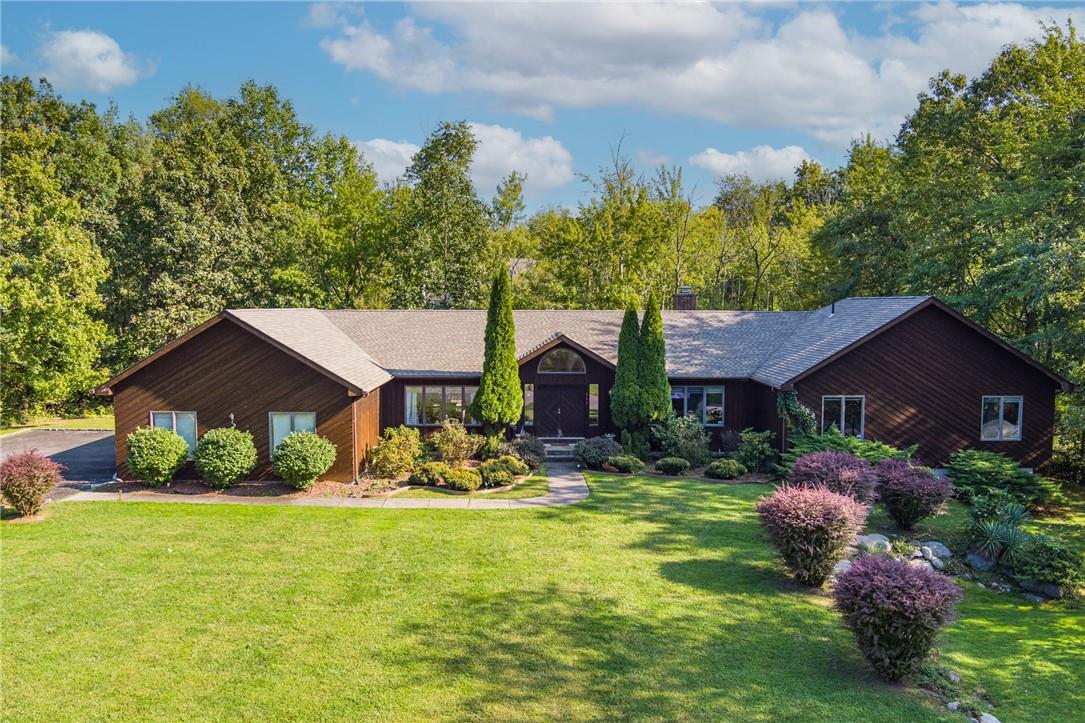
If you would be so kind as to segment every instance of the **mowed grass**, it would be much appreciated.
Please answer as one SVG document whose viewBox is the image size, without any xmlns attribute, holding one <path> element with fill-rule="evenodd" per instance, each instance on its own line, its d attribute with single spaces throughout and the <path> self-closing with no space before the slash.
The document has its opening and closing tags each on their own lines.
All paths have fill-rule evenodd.
<svg viewBox="0 0 1085 723">
<path fill-rule="evenodd" d="M 6 427 L 0 427 L 0 436 L 28 429 L 79 429 L 110 430 L 114 429 L 115 423 L 112 414 L 106 415 L 92 415 L 74 418 L 44 418 L 32 420 L 29 424 Z"/>
<path fill-rule="evenodd" d="M 527 511 L 380 510 L 117 503 L 51 504 L 45 522 L 2 526 L 4 717 L 14 720 L 159 719 L 399 720 L 422 719 L 655 719 L 894 721 L 960 720 L 917 691 L 883 684 L 870 672 L 825 596 L 788 583 L 758 527 L 752 503 L 768 488 L 592 475 L 590 500 L 573 506 Z M 969 587 L 961 615 L 943 640 L 944 655 L 970 686 L 987 688 L 1003 720 L 1073 720 L 1085 704 L 1085 614 L 1053 605 L 1038 606 Z"/>
</svg>

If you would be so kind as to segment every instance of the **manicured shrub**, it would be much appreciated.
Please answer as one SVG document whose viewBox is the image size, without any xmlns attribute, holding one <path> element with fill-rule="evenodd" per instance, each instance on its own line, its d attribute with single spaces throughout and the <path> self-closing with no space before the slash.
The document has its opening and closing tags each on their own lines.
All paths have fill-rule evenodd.
<svg viewBox="0 0 1085 723">
<path fill-rule="evenodd" d="M 663 457 L 655 463 L 655 470 L 663 474 L 670 475 L 678 475 L 687 471 L 690 467 L 689 461 L 678 457 Z"/>
<path fill-rule="evenodd" d="M 739 434 L 739 445 L 734 455 L 734 459 L 750 470 L 760 472 L 769 472 L 773 467 L 777 457 L 777 450 L 771 445 L 776 433 L 769 431 L 756 431 L 748 427 Z"/>
<path fill-rule="evenodd" d="M 878 482 L 878 495 L 890 515 L 901 529 L 910 530 L 917 521 L 937 512 L 952 495 L 952 485 L 948 479 L 936 477 L 930 470 L 912 466 L 908 461 L 889 459 L 879 463 L 875 469 Z"/>
<path fill-rule="evenodd" d="M 537 437 L 530 435 L 524 435 L 507 442 L 502 443 L 499 448 L 500 456 L 509 455 L 517 457 L 526 464 L 532 470 L 540 469 L 545 459 L 545 448 L 543 444 Z"/>
<path fill-rule="evenodd" d="M 179 469 L 184 465 L 189 453 L 188 445 L 184 439 L 171 430 L 160 428 L 140 427 L 127 436 L 127 466 L 136 477 L 150 486 L 158 486 L 170 481 Z"/>
<path fill-rule="evenodd" d="M 704 473 L 706 477 L 717 479 L 736 479 L 745 475 L 748 471 L 746 467 L 737 461 L 732 459 L 720 459 L 713 462 L 706 467 Z"/>
<path fill-rule="evenodd" d="M 665 456 L 682 458 L 688 460 L 692 466 L 699 466 L 705 463 L 710 457 L 708 437 L 700 420 L 693 416 L 676 417 L 672 415 L 653 428 L 659 446 Z"/>
<path fill-rule="evenodd" d="M 408 479 L 409 484 L 420 486 L 437 486 L 443 483 L 446 477 L 452 468 L 444 462 L 436 461 L 423 463 L 417 466 Z"/>
<path fill-rule="evenodd" d="M 1021 546 L 1012 564 L 1013 571 L 1018 577 L 1073 588 L 1082 583 L 1083 577 L 1082 557 L 1071 549 L 1059 538 L 1047 535 L 1037 534 L 1028 537 Z"/>
<path fill-rule="evenodd" d="M 460 422 L 446 419 L 442 421 L 441 425 L 429 436 L 428 441 L 443 461 L 453 467 L 461 465 L 475 454 L 483 444 L 485 438 L 471 433 Z"/>
<path fill-rule="evenodd" d="M 477 458 L 481 460 L 487 460 L 502 455 L 501 449 L 505 441 L 504 437 L 499 434 L 485 436 L 476 453 Z"/>
<path fill-rule="evenodd" d="M 377 478 L 398 479 L 410 473 L 422 455 L 422 446 L 420 434 L 417 429 L 402 425 L 392 428 L 386 428 L 383 433 L 382 440 L 371 452 L 367 470 L 370 475 Z"/>
<path fill-rule="evenodd" d="M 478 471 L 466 468 L 450 468 L 444 479 L 446 485 L 452 489 L 464 491 L 474 491 L 478 489 L 482 486 L 482 478 Z"/>
<path fill-rule="evenodd" d="M 478 469 L 485 486 L 490 487 L 497 487 L 512 484 L 517 476 L 525 474 L 529 471 L 526 464 L 511 455 L 501 457 L 483 462 Z"/>
<path fill-rule="evenodd" d="M 973 498 L 973 505 L 969 512 L 970 520 L 968 531 L 969 541 L 974 552 L 989 560 L 1007 565 L 1011 564 L 1016 558 L 1028 536 L 1020 526 L 1028 519 L 1028 509 L 1013 500 L 1014 498 L 1002 491 L 995 490 L 989 493 Z"/>
<path fill-rule="evenodd" d="M 828 578 L 837 562 L 844 558 L 848 547 L 865 523 L 869 508 L 851 497 L 822 488 L 811 488 L 786 485 L 780 487 L 771 495 L 760 500 L 757 507 L 761 523 L 796 579 L 805 585 L 820 586 Z"/>
<path fill-rule="evenodd" d="M 962 597 L 961 591 L 949 578 L 930 570 L 914 567 L 902 561 L 879 555 L 864 555 L 855 560 L 850 568 L 837 576 L 833 593 L 835 608 L 843 614 L 846 625 L 853 631 L 861 651 L 876 672 L 886 680 L 894 681 L 916 671 L 928 656 L 940 629 L 952 620 L 955 605 Z"/>
<path fill-rule="evenodd" d="M 309 489 L 321 475 L 328 471 L 336 460 L 336 447 L 330 440 L 313 432 L 305 431 L 296 431 L 284 437 L 274 451 L 272 463 L 274 471 L 280 478 L 301 490 Z M 381 478 L 386 475 L 376 475 Z"/>
<path fill-rule="evenodd" d="M 834 426 L 822 434 L 795 435 L 789 438 L 789 449 L 781 456 L 780 469 L 783 476 L 788 476 L 795 461 L 800 457 L 811 452 L 830 451 L 845 452 L 866 460 L 873 465 L 885 459 L 896 459 L 909 460 L 916 449 L 915 446 L 902 450 L 881 442 L 843 434 Z"/>
<path fill-rule="evenodd" d="M 1046 482 L 1033 473 L 1020 468 L 1017 461 L 1001 454 L 985 450 L 970 450 L 957 451 L 951 455 L 947 463 L 948 475 L 952 480 L 955 493 L 965 502 L 970 502 L 975 496 L 988 494 L 993 490 L 999 490 L 1009 495 L 1021 504 L 1033 507 L 1057 501 L 1061 496 L 1056 483 Z"/>
<path fill-rule="evenodd" d="M 590 469 L 600 469 L 605 462 L 611 457 L 622 453 L 622 448 L 611 434 L 582 440 L 576 444 L 574 450 L 575 457 L 581 466 Z"/>
<path fill-rule="evenodd" d="M 232 427 L 210 429 L 199 439 L 195 451 L 195 465 L 199 474 L 212 487 L 225 488 L 247 477 L 257 464 L 257 451 L 251 433 Z"/>
<path fill-rule="evenodd" d="M 38 513 L 43 505 L 45 496 L 53 486 L 62 480 L 61 466 L 34 449 L 11 456 L 0 465 L 0 491 L 9 504 L 22 516 L 30 516 Z"/>
<path fill-rule="evenodd" d="M 609 457 L 606 463 L 619 472 L 628 473 L 637 473 L 643 471 L 645 466 L 643 461 L 639 458 L 633 455 L 627 454 L 620 454 Z"/>
<path fill-rule="evenodd" d="M 797 459 L 793 466 L 788 480 L 794 485 L 806 487 L 824 487 L 834 492 L 847 495 L 861 501 L 869 502 L 876 496 L 877 476 L 868 462 L 852 454 L 832 451 L 820 451 L 807 454 Z"/>
</svg>

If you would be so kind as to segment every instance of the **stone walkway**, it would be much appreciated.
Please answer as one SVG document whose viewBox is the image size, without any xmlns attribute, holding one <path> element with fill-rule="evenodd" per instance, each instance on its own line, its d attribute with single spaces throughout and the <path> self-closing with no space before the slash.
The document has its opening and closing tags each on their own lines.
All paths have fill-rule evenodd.
<svg viewBox="0 0 1085 723">
<path fill-rule="evenodd" d="M 183 495 L 142 492 L 129 493 L 81 491 L 64 498 L 63 502 L 115 501 L 175 503 L 304 506 L 359 508 L 412 509 L 492 509 L 509 510 L 564 506 L 576 503 L 589 497 L 589 489 L 582 473 L 573 465 L 551 463 L 548 467 L 549 492 L 545 496 L 515 499 L 488 499 L 484 496 L 441 498 L 398 498 L 394 496 L 370 498 L 354 498 L 306 497 L 283 499 L 210 493 L 197 495 Z"/>
</svg>

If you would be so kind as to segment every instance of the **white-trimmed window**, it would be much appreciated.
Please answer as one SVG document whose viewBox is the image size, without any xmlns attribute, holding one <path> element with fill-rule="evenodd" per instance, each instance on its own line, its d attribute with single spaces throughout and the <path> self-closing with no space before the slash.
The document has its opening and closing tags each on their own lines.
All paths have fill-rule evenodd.
<svg viewBox="0 0 1085 723">
<path fill-rule="evenodd" d="M 821 432 L 825 432 L 835 425 L 842 434 L 864 438 L 865 397 L 860 395 L 828 395 L 822 397 Z"/>
<path fill-rule="evenodd" d="M 524 408 L 523 413 L 525 426 L 532 426 L 534 423 L 534 383 L 524 383 L 523 388 Z"/>
<path fill-rule="evenodd" d="M 404 398 L 405 408 L 404 424 L 411 426 L 423 426 L 438 425 L 445 419 L 457 420 L 468 426 L 479 425 L 471 416 L 469 408 L 477 391 L 478 386 L 454 385 L 409 385 L 404 387 Z"/>
<path fill-rule="evenodd" d="M 1022 437 L 1023 413 L 1023 396 L 1014 396 L 987 395 L 982 397 L 981 406 L 981 424 L 980 437 L 982 441 L 1020 441 Z"/>
<path fill-rule="evenodd" d="M 197 417 L 196 412 L 168 411 L 151 411 L 150 416 L 150 423 L 151 427 L 169 429 L 182 437 L 188 445 L 189 449 L 188 458 L 192 460 L 197 440 Z"/>
<path fill-rule="evenodd" d="M 270 455 L 274 456 L 275 450 L 284 438 L 294 432 L 303 431 L 316 432 L 316 412 L 269 412 L 269 419 Z"/>
<path fill-rule="evenodd" d="M 705 427 L 722 427 L 724 422 L 724 386 L 671 386 L 672 408 L 676 417 L 695 416 Z"/>
<path fill-rule="evenodd" d="M 589 425 L 599 425 L 600 421 L 599 403 L 600 387 L 598 383 L 592 383 L 588 385 L 588 421 Z"/>
</svg>

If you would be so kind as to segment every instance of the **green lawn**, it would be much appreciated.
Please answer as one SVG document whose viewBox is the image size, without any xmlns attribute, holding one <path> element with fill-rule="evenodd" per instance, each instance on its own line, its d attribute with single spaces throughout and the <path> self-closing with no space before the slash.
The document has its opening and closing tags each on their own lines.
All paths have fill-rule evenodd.
<svg viewBox="0 0 1085 723">
<path fill-rule="evenodd" d="M 0 428 L 0 436 L 20 431 L 26 429 L 38 429 L 45 428 L 110 430 L 114 429 L 114 418 L 111 413 L 104 415 L 93 415 L 76 418 L 50 418 L 36 419 L 24 425 Z"/>
<path fill-rule="evenodd" d="M 395 498 L 454 498 L 467 496 L 483 499 L 517 499 L 544 496 L 549 492 L 549 486 L 544 469 L 540 474 L 533 475 L 511 489 L 506 491 L 496 492 L 479 492 L 467 494 L 454 492 L 439 488 L 423 488 L 407 490 L 403 492 L 396 493 Z"/>
<path fill-rule="evenodd" d="M 526 511 L 384 510 L 117 503 L 59 503 L 43 523 L 3 525 L 2 650 L 5 719 L 474 719 L 659 719 L 883 721 L 964 720 L 937 707 L 922 693 L 882 684 L 872 675 L 823 594 L 813 594 L 786 581 L 761 534 L 751 505 L 768 488 L 592 475 L 590 500 L 572 506 Z M 987 690 L 1002 721 L 1070 720 L 1085 706 L 1085 612 L 969 588 L 960 618 L 943 638 L 944 656 L 970 686 Z"/>
</svg>

